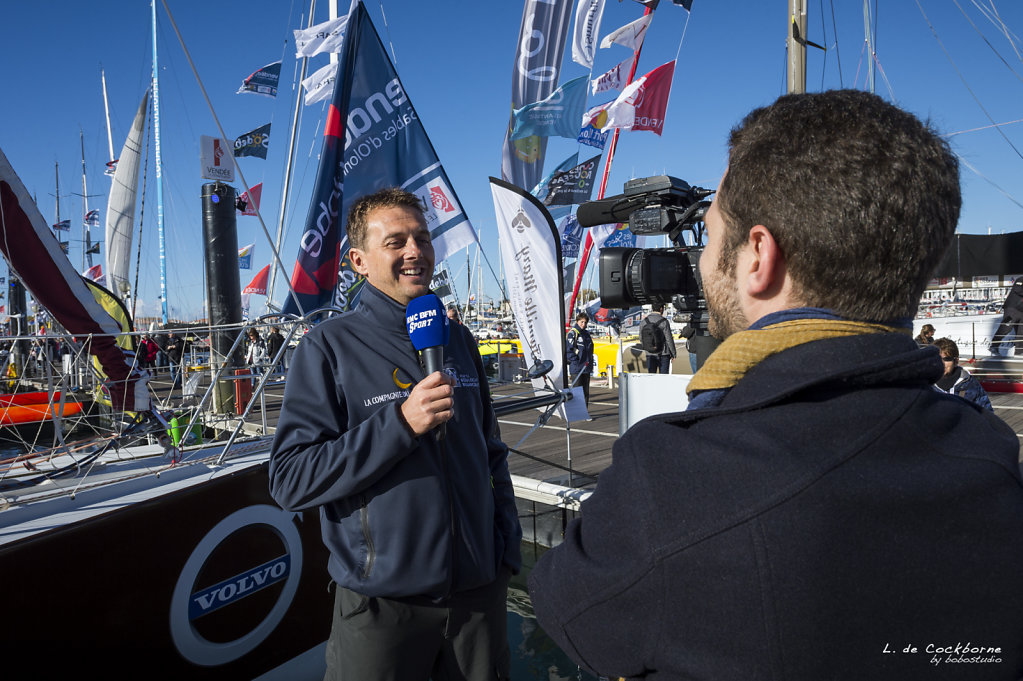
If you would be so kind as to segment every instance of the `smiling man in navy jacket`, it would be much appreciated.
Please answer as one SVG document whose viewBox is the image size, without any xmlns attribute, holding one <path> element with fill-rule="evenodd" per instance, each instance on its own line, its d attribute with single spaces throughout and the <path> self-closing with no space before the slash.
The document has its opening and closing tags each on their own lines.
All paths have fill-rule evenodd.
<svg viewBox="0 0 1023 681">
<path fill-rule="evenodd" d="M 421 203 L 415 195 L 398 189 L 385 189 L 354 202 L 348 217 L 351 264 L 367 278 L 357 309 L 318 325 L 302 339 L 291 364 L 269 466 L 271 493 L 285 510 L 320 508 L 323 540 L 330 551 L 328 570 L 337 587 L 332 629 L 327 648 L 327 679 L 400 681 L 508 679 L 509 653 L 506 631 L 506 599 L 509 576 L 520 568 L 520 529 L 507 464 L 507 447 L 501 442 L 481 358 L 467 328 L 455 324 L 444 352 L 444 370 L 425 375 L 405 325 L 405 308 L 412 299 L 429 292 L 435 258 Z M 434 429 L 446 423 L 443 439 Z"/>
<path fill-rule="evenodd" d="M 644 420 L 618 440 L 612 462 L 561 545 L 543 556 L 530 577 L 530 591 L 540 624 L 576 661 L 608 677 L 755 681 L 1017 679 L 1023 675 L 1023 503 L 1016 434 L 992 413 L 931 387 L 944 371 L 936 349 L 916 347 L 909 326 L 921 293 L 952 238 L 961 208 L 957 161 L 943 140 L 913 116 L 863 91 L 792 95 L 751 113 L 731 134 L 728 167 L 706 218 L 707 241 L 699 263 L 714 335 L 724 340 L 692 380 L 688 411 Z"/>
</svg>

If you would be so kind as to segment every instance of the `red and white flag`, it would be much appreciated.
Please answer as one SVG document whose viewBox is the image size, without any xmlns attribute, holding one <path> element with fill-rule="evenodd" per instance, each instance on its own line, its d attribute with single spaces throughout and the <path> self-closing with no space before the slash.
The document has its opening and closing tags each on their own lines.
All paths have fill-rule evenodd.
<svg viewBox="0 0 1023 681">
<path fill-rule="evenodd" d="M 650 22 L 652 18 L 653 14 L 647 14 L 607 35 L 600 44 L 601 49 L 608 48 L 613 44 L 617 44 L 633 50 L 638 51 L 642 45 Z"/>
<path fill-rule="evenodd" d="M 266 295 L 267 291 L 268 279 L 270 265 L 265 265 L 247 286 L 242 291 L 243 294 L 249 294 Z"/>
<path fill-rule="evenodd" d="M 104 279 L 102 271 L 102 264 L 96 264 L 83 272 L 83 276 L 92 281 L 97 282 L 102 284 Z"/>
<path fill-rule="evenodd" d="M 239 213 L 243 216 L 256 216 L 260 203 L 261 198 L 262 182 L 251 187 L 251 201 L 249 197 L 250 192 L 243 192 L 239 197 L 239 201 L 245 203 L 245 208 Z"/>
<path fill-rule="evenodd" d="M 592 94 L 612 90 L 620 90 L 625 84 L 632 67 L 635 56 L 634 54 L 597 78 L 591 81 L 591 86 Z"/>
<path fill-rule="evenodd" d="M 609 128 L 617 127 L 626 130 L 650 130 L 661 136 L 675 64 L 674 60 L 657 68 L 638 79 L 625 88 L 621 94 L 606 110 L 608 118 L 604 127 Z"/>
</svg>

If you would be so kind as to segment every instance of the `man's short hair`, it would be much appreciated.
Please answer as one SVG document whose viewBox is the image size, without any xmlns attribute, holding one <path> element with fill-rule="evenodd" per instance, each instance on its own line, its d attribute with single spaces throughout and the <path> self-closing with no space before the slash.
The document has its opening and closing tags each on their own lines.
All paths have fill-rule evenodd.
<svg viewBox="0 0 1023 681">
<path fill-rule="evenodd" d="M 959 358 L 959 352 L 957 344 L 949 338 L 940 338 L 935 341 L 934 344 L 938 349 L 940 353 L 943 357 L 950 357 L 957 362 Z"/>
<path fill-rule="evenodd" d="M 662 313 L 665 307 L 663 303 L 653 303 L 651 306 L 651 312 Z"/>
<path fill-rule="evenodd" d="M 754 225 L 766 225 L 781 249 L 794 285 L 793 293 L 802 305 L 828 308 L 852 320 L 892 321 L 913 316 L 928 280 L 951 243 L 961 207 L 958 164 L 948 145 L 927 123 L 871 94 L 855 90 L 837 90 L 820 93 L 782 96 L 772 105 L 752 111 L 731 133 L 729 164 L 717 198 L 726 226 L 719 266 L 731 274 L 736 254 Z"/>
<path fill-rule="evenodd" d="M 589 321 L 590 317 L 589 316 L 586 312 L 580 312 L 576 314 L 575 319 L 576 322 L 584 320 Z"/>
<path fill-rule="evenodd" d="M 422 201 L 417 195 L 396 187 L 387 187 L 362 197 L 355 201 L 349 208 L 347 219 L 347 233 L 351 247 L 362 250 L 365 245 L 365 238 L 368 219 L 371 212 L 380 208 L 405 207 L 417 211 L 421 214 L 425 214 L 425 207 Z"/>
</svg>

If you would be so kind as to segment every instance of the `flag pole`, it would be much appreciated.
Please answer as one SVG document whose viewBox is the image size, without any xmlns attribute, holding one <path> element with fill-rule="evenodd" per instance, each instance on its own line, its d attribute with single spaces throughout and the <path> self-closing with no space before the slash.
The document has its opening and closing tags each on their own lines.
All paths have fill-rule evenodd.
<svg viewBox="0 0 1023 681">
<path fill-rule="evenodd" d="M 575 280 L 569 308 L 570 318 L 575 309 L 575 304 L 586 267 L 588 263 L 589 255 L 593 245 L 593 241 L 590 228 L 587 228 L 585 245 L 579 259 L 579 268 Z M 608 179 L 610 166 L 614 156 L 621 128 L 616 127 L 612 135 L 607 154 L 601 182 L 596 201 L 604 198 Z M 625 88 L 632 83 L 634 79 L 642 47 L 642 42 L 634 52 L 634 56 Z M 648 5 L 642 16 L 652 15 L 652 10 Z M 566 318 L 566 326 L 574 321 Z"/>
</svg>

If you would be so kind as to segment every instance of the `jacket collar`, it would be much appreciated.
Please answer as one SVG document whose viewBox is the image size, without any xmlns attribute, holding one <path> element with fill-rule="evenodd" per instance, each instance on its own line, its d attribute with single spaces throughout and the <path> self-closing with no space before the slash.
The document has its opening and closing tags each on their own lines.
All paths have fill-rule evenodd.
<svg viewBox="0 0 1023 681">
<path fill-rule="evenodd" d="M 919 348 L 911 337 L 897 333 L 881 333 L 822 340 L 800 345 L 769 357 L 751 369 L 741 381 L 732 388 L 717 407 L 694 409 L 675 416 L 680 421 L 690 421 L 713 415 L 745 411 L 769 405 L 806 390 L 831 384 L 851 388 L 898 384 L 916 384 L 922 386 L 933 384 L 944 372 L 937 348 L 929 347 Z"/>
<path fill-rule="evenodd" d="M 406 306 L 394 300 L 366 281 L 362 288 L 357 309 L 358 313 L 366 318 L 376 326 L 387 332 L 391 331 L 408 339 L 405 317 Z"/>
</svg>

